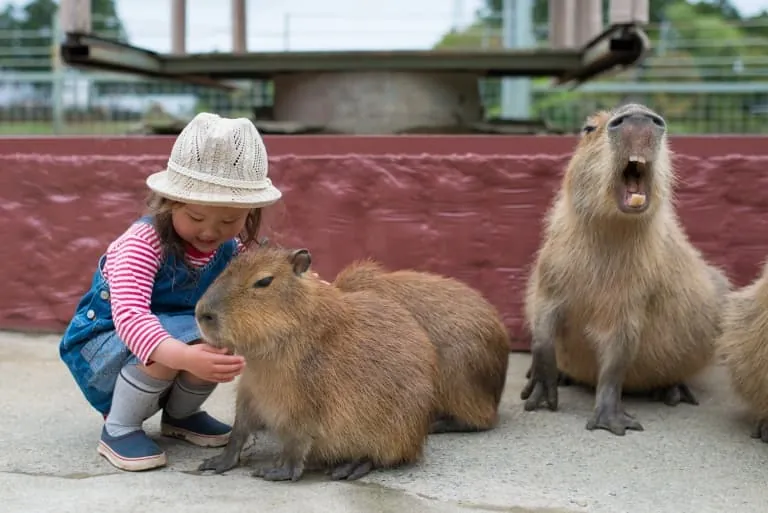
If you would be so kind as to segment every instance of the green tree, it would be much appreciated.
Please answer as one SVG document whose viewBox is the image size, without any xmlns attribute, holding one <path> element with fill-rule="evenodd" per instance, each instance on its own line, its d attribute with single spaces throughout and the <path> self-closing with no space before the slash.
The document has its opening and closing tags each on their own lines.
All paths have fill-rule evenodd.
<svg viewBox="0 0 768 513">
<path fill-rule="evenodd" d="M 54 0 L 31 0 L 21 8 L 7 7 L 0 13 L 0 46 L 12 51 L 3 51 L 0 60 L 0 68 L 24 71 L 49 71 L 51 67 L 53 36 L 53 21 L 58 9 L 58 2 Z M 94 32 L 109 38 L 127 41 L 128 37 L 116 10 L 115 0 L 92 0 L 92 28 Z"/>
</svg>

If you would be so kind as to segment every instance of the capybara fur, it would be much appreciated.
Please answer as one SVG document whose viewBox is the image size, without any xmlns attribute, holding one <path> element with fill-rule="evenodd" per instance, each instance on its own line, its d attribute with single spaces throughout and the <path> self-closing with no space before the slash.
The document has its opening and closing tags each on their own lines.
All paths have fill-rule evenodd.
<svg viewBox="0 0 768 513">
<path fill-rule="evenodd" d="M 532 335 L 532 362 L 529 380 L 521 393 L 527 411 L 547 403 L 550 410 L 558 409 L 558 369 L 575 381 L 595 386 L 595 406 L 586 429 L 605 429 L 617 435 L 624 435 L 627 429 L 643 430 L 642 424 L 622 408 L 622 391 L 660 392 L 667 404 L 674 405 L 682 401 L 698 404 L 685 382 L 712 363 L 722 305 L 731 285 L 724 273 L 708 263 L 689 241 L 673 207 L 674 172 L 663 118 L 643 105 L 627 104 L 610 112 L 602 111 L 588 118 L 575 151 L 567 167 L 558 194 L 546 218 L 543 241 L 530 276 L 525 299 L 525 316 Z"/>
<path fill-rule="evenodd" d="M 722 333 L 717 342 L 719 360 L 729 374 L 733 390 L 746 402 L 755 421 L 752 436 L 768 443 L 768 261 L 763 266 L 761 273 L 752 283 L 729 294 L 723 310 L 721 323 Z"/>
<path fill-rule="evenodd" d="M 498 312 L 479 292 L 459 280 L 434 273 L 409 270 L 388 271 L 379 263 L 367 258 L 349 265 L 338 274 L 333 284 L 345 291 L 368 290 L 404 306 L 428 334 L 438 353 L 438 366 L 437 399 L 431 433 L 485 431 L 496 426 L 498 419 L 498 406 L 504 389 L 509 358 L 509 336 Z"/>
<path fill-rule="evenodd" d="M 256 469 L 251 475 L 273 481 L 300 480 L 306 467 L 332 470 L 332 479 L 356 479 L 375 469 L 417 462 L 429 431 L 437 371 L 437 353 L 425 333 L 403 306 L 369 292 L 346 293 L 310 275 L 310 251 L 260 247 L 240 254 L 211 285 L 196 306 L 196 318 L 204 340 L 212 345 L 227 348 L 246 358 L 246 367 L 239 380 L 234 424 L 230 441 L 221 454 L 202 462 L 200 469 L 221 472 L 238 465 L 241 450 L 250 435 L 263 427 L 277 435 L 284 447 L 277 463 Z"/>
</svg>

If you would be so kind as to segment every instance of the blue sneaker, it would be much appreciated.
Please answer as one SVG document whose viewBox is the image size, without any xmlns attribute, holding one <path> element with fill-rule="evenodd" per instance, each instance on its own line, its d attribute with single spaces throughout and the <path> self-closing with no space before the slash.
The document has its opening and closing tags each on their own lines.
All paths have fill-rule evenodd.
<svg viewBox="0 0 768 513">
<path fill-rule="evenodd" d="M 106 432 L 106 427 L 103 427 L 100 441 L 96 451 L 114 466 L 122 470 L 131 471 L 141 471 L 164 466 L 167 462 L 166 455 L 155 442 L 150 439 L 142 429 L 121 436 L 113 437 Z"/>
<path fill-rule="evenodd" d="M 161 433 L 165 436 L 181 439 L 198 446 L 203 447 L 221 447 L 227 444 L 231 431 L 231 426 L 216 420 L 204 411 L 199 411 L 183 419 L 176 419 L 171 417 L 163 410 L 161 421 Z"/>
</svg>

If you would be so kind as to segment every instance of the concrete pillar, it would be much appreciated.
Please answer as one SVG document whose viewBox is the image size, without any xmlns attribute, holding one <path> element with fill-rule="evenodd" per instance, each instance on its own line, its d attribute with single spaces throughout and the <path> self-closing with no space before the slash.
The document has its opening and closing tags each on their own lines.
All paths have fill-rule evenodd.
<svg viewBox="0 0 768 513">
<path fill-rule="evenodd" d="M 577 4 L 575 22 L 575 45 L 579 47 L 583 46 L 602 32 L 603 27 L 602 0 L 576 0 Z"/>
<path fill-rule="evenodd" d="M 231 0 L 232 30 L 232 49 L 233 53 L 243 53 L 247 52 L 247 25 L 246 0 Z"/>
<path fill-rule="evenodd" d="M 91 16 L 91 0 L 61 0 L 59 9 L 60 29 L 62 34 L 69 32 L 90 33 L 92 29 Z"/>
<path fill-rule="evenodd" d="M 610 4 L 609 15 L 610 23 L 614 24 L 621 23 L 632 23 L 647 24 L 649 20 L 649 0 L 611 0 Z"/>
<path fill-rule="evenodd" d="M 171 0 L 171 44 L 171 53 L 179 55 L 186 53 L 186 24 L 187 20 L 186 11 L 186 0 Z"/>
<path fill-rule="evenodd" d="M 575 17 L 576 13 L 575 0 L 549 0 L 549 40 L 551 48 L 556 49 L 563 49 L 575 47 Z"/>
</svg>

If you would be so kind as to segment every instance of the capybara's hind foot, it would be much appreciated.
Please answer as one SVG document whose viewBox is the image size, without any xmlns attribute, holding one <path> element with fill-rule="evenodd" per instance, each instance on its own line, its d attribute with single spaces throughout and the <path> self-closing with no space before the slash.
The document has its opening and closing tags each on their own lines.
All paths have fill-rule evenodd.
<svg viewBox="0 0 768 513">
<path fill-rule="evenodd" d="M 575 380 L 563 372 L 558 370 L 558 386 L 566 387 L 574 385 L 576 383 Z M 531 373 L 531 368 L 530 366 L 525 375 L 526 379 L 530 379 Z"/>
<path fill-rule="evenodd" d="M 484 427 L 473 425 L 457 419 L 450 415 L 442 415 L 435 420 L 434 420 L 430 426 L 430 434 L 450 433 L 461 432 L 465 433 L 474 432 L 479 432 L 488 430 L 491 427 Z"/>
<path fill-rule="evenodd" d="M 624 436 L 627 429 L 631 430 L 642 431 L 644 430 L 641 424 L 631 415 L 622 409 L 608 408 L 597 406 L 591 418 L 587 422 L 586 427 L 588 430 L 605 429 L 618 436 Z"/>
<path fill-rule="evenodd" d="M 751 434 L 751 438 L 759 439 L 763 442 L 768 444 L 768 418 L 763 418 L 765 419 L 758 420 L 755 424 Z"/>
<path fill-rule="evenodd" d="M 676 406 L 682 402 L 694 405 L 698 405 L 699 403 L 697 399 L 686 384 L 682 383 L 676 385 L 654 389 L 650 393 L 651 399 L 655 401 L 661 401 L 670 406 Z"/>
<path fill-rule="evenodd" d="M 261 467 L 257 467 L 251 474 L 252 477 L 261 478 L 268 481 L 297 481 L 302 477 L 304 469 L 304 464 L 293 464 L 287 461 L 271 465 L 265 465 Z"/>
<path fill-rule="evenodd" d="M 330 476 L 331 480 L 344 480 L 351 481 L 356 480 L 366 475 L 372 471 L 374 467 L 372 462 L 368 459 L 360 459 L 340 464 L 333 468 Z"/>
</svg>

